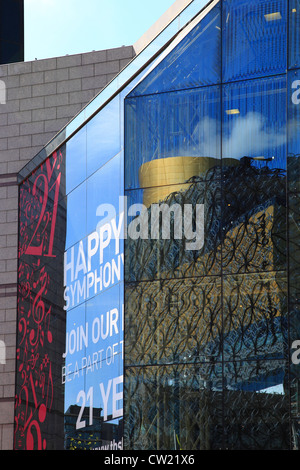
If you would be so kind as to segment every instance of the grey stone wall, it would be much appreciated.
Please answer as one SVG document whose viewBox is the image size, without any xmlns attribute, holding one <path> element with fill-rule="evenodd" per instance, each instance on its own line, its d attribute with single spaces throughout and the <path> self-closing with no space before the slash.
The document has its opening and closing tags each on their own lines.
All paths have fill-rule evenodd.
<svg viewBox="0 0 300 470">
<path fill-rule="evenodd" d="M 114 49 L 42 60 L 4 65 L 0 65 L 0 450 L 8 450 L 13 448 L 15 376 L 16 345 L 17 267 L 18 213 L 18 199 L 17 174 L 47 143 L 61 129 L 134 57 L 134 48 L 129 46 Z"/>
</svg>

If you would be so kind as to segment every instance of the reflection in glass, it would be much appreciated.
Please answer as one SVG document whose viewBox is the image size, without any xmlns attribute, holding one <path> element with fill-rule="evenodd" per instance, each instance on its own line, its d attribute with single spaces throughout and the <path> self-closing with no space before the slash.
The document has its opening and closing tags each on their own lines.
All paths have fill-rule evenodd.
<svg viewBox="0 0 300 470">
<path fill-rule="evenodd" d="M 246 359 L 269 359 L 285 357 L 287 350 L 287 286 L 285 273 L 265 273 L 263 274 L 253 274 L 229 276 L 224 276 L 223 283 L 223 324 L 224 346 L 224 358 L 229 360 Z"/>
<path fill-rule="evenodd" d="M 186 37 L 168 54 L 130 94 L 131 97 L 135 96 L 158 93 L 179 89 L 193 88 L 201 85 L 216 84 L 220 82 L 221 62 L 220 52 L 221 24 L 220 4 L 218 3 Z"/>
<path fill-rule="evenodd" d="M 223 0 L 223 82 L 231 81 L 283 73 L 286 71 L 287 27 L 287 4 L 286 0 L 245 0 Z"/>
<path fill-rule="evenodd" d="M 300 316 L 299 300 L 300 296 L 300 281 L 299 277 L 300 269 L 300 242 L 299 238 L 300 218 L 299 207 L 300 209 L 300 194 L 298 193 L 290 193 L 289 198 L 289 274 L 289 316 L 290 322 L 289 326 L 290 340 L 290 358 L 291 356 L 290 375 L 291 407 L 293 437 L 294 441 L 294 448 L 299 450 L 300 446 L 300 430 L 299 426 L 300 412 L 300 380 L 299 359 L 300 355 L 299 353 L 300 345 L 299 341 L 300 335 L 300 324 L 299 320 Z"/>
<path fill-rule="evenodd" d="M 223 241 L 222 259 L 223 273 L 261 272 L 286 269 L 286 179 L 279 170 L 266 168 L 256 168 L 250 159 L 244 158 L 239 161 L 239 165 L 232 167 L 223 167 L 222 225 Z"/>
<path fill-rule="evenodd" d="M 119 214 L 123 207 L 120 203 L 119 197 L 123 194 L 123 153 L 120 153 L 109 161 L 91 176 L 87 181 L 87 233 L 90 233 L 97 229 L 98 224 L 103 223 L 103 220 L 109 220 L 115 217 L 116 214 Z"/>
<path fill-rule="evenodd" d="M 221 306 L 221 283 L 219 278 L 194 278 L 155 282 L 146 282 L 127 284 L 125 291 L 125 298 L 126 310 L 125 323 L 126 337 L 125 348 L 126 365 L 141 365 L 175 363 L 195 363 L 221 357 L 221 333 L 222 329 Z"/>
<path fill-rule="evenodd" d="M 143 212 L 128 219 L 128 236 L 125 242 L 125 275 L 127 281 L 135 281 L 157 279 L 165 279 L 220 274 L 221 212 L 221 194 L 219 183 L 212 179 L 211 181 L 159 187 L 130 191 L 126 192 L 128 208 L 134 209 L 135 205 L 143 204 Z M 156 214 L 161 214 L 161 219 L 157 218 Z"/>
<path fill-rule="evenodd" d="M 222 391 L 221 364 L 214 364 L 182 365 L 156 366 L 137 368 L 128 368 L 125 384 L 126 404 L 124 427 L 124 434 L 125 448 L 129 450 L 215 450 L 222 446 Z"/>
<path fill-rule="evenodd" d="M 300 411 L 300 382 L 299 359 L 300 318 L 299 303 L 300 294 L 299 290 L 300 282 L 299 276 L 300 270 L 300 244 L 299 235 L 300 219 L 299 208 L 300 170 L 299 159 L 300 153 L 299 130 L 299 106 L 300 102 L 299 95 L 300 82 L 298 70 L 292 70 L 288 72 L 288 88 L 289 92 L 288 109 L 289 120 L 288 131 L 289 136 L 288 145 L 288 234 L 288 255 L 289 253 L 288 263 L 289 295 L 288 300 L 290 325 L 290 349 L 289 353 L 291 358 L 290 373 L 291 408 L 292 426 L 292 431 L 294 448 L 298 450 L 300 447 L 300 429 L 299 425 Z M 297 44 L 299 35 L 299 2 L 294 0 L 290 2 L 290 66 L 299 66 L 299 48 Z"/>
<path fill-rule="evenodd" d="M 86 129 L 86 125 L 72 137 L 66 144 L 66 194 L 72 191 L 72 190 L 86 179 L 86 150 L 87 142 Z"/>
<path fill-rule="evenodd" d="M 289 3 L 289 64 L 288 64 L 290 68 L 299 67 L 300 63 L 300 51 L 299 47 L 300 29 L 300 4 L 299 0 L 290 0 Z"/>
<path fill-rule="evenodd" d="M 249 362 L 229 362 L 224 364 L 224 375 L 226 382 L 224 393 L 224 448 L 231 450 L 288 450 L 290 446 L 289 440 L 290 436 L 289 423 L 289 398 L 286 390 L 287 364 L 280 360 L 266 361 L 262 360 Z"/>
<path fill-rule="evenodd" d="M 86 182 L 84 182 L 70 193 L 66 198 L 67 212 L 67 217 L 66 240 L 65 249 L 67 249 L 71 246 L 84 238 L 86 234 Z"/>
<path fill-rule="evenodd" d="M 286 79 L 279 77 L 274 78 L 250 81 L 246 82 L 224 85 L 223 90 L 223 120 L 224 124 L 223 131 L 222 149 L 224 158 L 240 159 L 247 156 L 252 158 L 253 164 L 259 168 L 271 168 L 286 169 Z"/>
<path fill-rule="evenodd" d="M 300 242 L 299 238 L 300 220 L 300 193 L 289 194 L 289 296 L 290 322 L 290 328 L 291 342 L 300 338 L 299 308 L 300 288 Z"/>
<path fill-rule="evenodd" d="M 123 381 L 123 290 L 121 285 L 117 285 L 67 312 L 66 346 L 64 355 L 63 378 L 65 389 L 65 446 L 69 449 L 122 449 Z M 114 443 L 118 447 L 111 447 Z"/>
<path fill-rule="evenodd" d="M 286 151 L 287 147 L 286 76 L 260 79 L 256 77 L 284 73 L 286 69 L 286 6 L 285 2 L 234 2 L 224 0 L 223 21 L 223 57 L 226 61 L 223 80 L 252 79 L 218 86 L 218 73 L 214 78 L 216 86 L 192 88 L 198 82 L 186 80 L 186 73 L 179 79 L 175 65 L 194 63 L 192 45 L 181 51 L 184 41 L 155 68 L 125 100 L 125 185 L 128 206 L 140 207 L 127 221 L 135 223 L 136 237 L 128 237 L 125 243 L 125 311 L 126 389 L 125 442 L 128 449 L 176 449 L 179 437 L 185 442 L 185 435 L 177 429 L 196 429 L 196 403 L 208 420 L 201 418 L 202 438 L 195 442 L 191 431 L 184 449 L 193 448 L 287 448 L 288 433 L 284 384 L 286 365 L 278 361 L 287 359 L 288 349 L 286 215 Z M 183 239 L 174 236 L 178 225 L 176 205 L 182 210 L 186 204 L 204 204 L 204 243 L 200 250 L 188 252 Z M 212 374 L 204 375 L 203 389 L 195 395 L 193 405 L 188 400 L 185 416 L 180 415 L 181 382 L 168 377 L 180 368 L 184 378 L 188 369 L 193 376 L 192 385 L 197 383 L 195 377 L 202 367 L 201 360 Z M 161 225 L 160 239 L 151 238 L 152 208 L 158 204 L 166 209 L 171 232 L 169 238 Z M 226 409 L 216 406 L 217 414 L 208 407 L 205 398 L 225 400 Z M 208 425 L 217 415 L 224 419 L 225 428 Z M 217 370 L 226 388 L 224 396 L 219 382 L 211 377 Z M 172 393 L 176 396 L 176 414 L 172 412 Z M 195 38 L 203 23 L 190 34 Z M 176 438 L 171 448 L 171 427 Z M 272 416 L 265 424 L 264 413 Z M 182 84 L 182 90 L 175 91 L 178 83 Z M 251 414 L 249 429 L 246 414 Z M 185 393 L 189 394 L 189 386 L 185 383 Z M 256 442 L 255 430 L 261 442 Z M 269 410 L 275 404 L 276 412 Z"/>
<path fill-rule="evenodd" d="M 134 188 L 184 182 L 190 177 L 196 175 L 205 175 L 207 170 L 214 166 L 220 157 L 220 87 L 209 87 L 196 89 L 127 99 L 125 106 L 126 131 L 125 140 L 125 188 Z M 187 166 L 187 176 L 181 168 Z M 169 174 L 173 181 L 168 179 Z M 174 159 L 169 161 L 170 156 Z M 164 182 L 162 177 L 166 177 Z"/>
<path fill-rule="evenodd" d="M 288 72 L 288 114 L 289 118 L 288 123 L 288 156 L 287 160 L 289 181 L 289 190 L 298 192 L 300 188 L 300 137 L 300 127 L 299 129 L 300 121 L 300 74 L 299 70 L 292 70 Z"/>
<path fill-rule="evenodd" d="M 87 176 L 89 176 L 97 170 L 111 158 L 120 152 L 121 147 L 120 138 L 121 131 L 120 124 L 120 98 L 118 96 L 106 105 L 87 125 Z"/>
</svg>

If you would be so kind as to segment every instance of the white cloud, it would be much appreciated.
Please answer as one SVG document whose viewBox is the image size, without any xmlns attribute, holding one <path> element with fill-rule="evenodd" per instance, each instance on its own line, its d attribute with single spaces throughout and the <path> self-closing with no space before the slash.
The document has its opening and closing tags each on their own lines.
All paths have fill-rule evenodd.
<svg viewBox="0 0 300 470">
<path fill-rule="evenodd" d="M 280 130 L 271 128 L 268 124 L 266 119 L 259 113 L 250 112 L 245 116 L 232 117 L 235 119 L 230 136 L 224 139 L 223 140 L 223 147 L 225 156 L 235 158 L 240 158 L 249 155 L 261 156 L 265 152 L 271 149 L 275 150 L 286 142 L 286 131 L 285 127 Z"/>
</svg>

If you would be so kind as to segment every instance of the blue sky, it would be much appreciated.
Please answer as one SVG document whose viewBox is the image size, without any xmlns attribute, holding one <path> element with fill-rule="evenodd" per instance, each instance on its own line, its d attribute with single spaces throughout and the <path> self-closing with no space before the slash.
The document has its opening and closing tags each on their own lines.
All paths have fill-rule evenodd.
<svg viewBox="0 0 300 470">
<path fill-rule="evenodd" d="M 25 60 L 42 59 L 111 48 L 134 44 L 176 0 L 153 0 L 149 1 L 143 0 L 25 0 Z"/>
</svg>

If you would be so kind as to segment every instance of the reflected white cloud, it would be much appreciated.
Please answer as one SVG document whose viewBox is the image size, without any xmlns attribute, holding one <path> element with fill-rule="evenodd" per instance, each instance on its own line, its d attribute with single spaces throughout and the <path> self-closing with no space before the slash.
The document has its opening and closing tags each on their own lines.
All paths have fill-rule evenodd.
<svg viewBox="0 0 300 470">
<path fill-rule="evenodd" d="M 259 113 L 254 112 L 250 112 L 244 116 L 240 114 L 230 115 L 228 122 L 224 124 L 224 131 L 222 141 L 222 151 L 223 157 L 240 159 L 245 156 L 261 156 L 270 151 L 274 151 L 287 142 L 286 126 L 271 126 L 266 118 Z M 199 156 L 207 156 L 220 157 L 221 133 L 220 124 L 214 119 L 207 117 L 198 123 L 193 133 L 194 140 L 199 143 L 198 152 Z M 291 122 L 289 126 L 289 138 L 293 136 L 296 130 L 296 126 Z"/>
<path fill-rule="evenodd" d="M 251 112 L 246 115 L 237 117 L 234 122 L 229 136 L 223 138 L 223 157 L 240 158 L 247 155 L 256 156 L 261 155 L 268 150 L 275 149 L 286 143 L 286 129 L 284 125 L 279 131 L 268 125 L 266 118 L 259 113 Z"/>
</svg>

